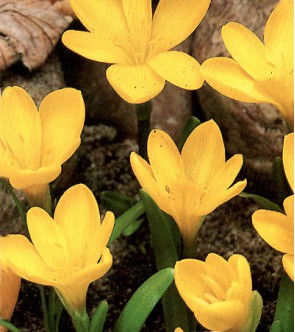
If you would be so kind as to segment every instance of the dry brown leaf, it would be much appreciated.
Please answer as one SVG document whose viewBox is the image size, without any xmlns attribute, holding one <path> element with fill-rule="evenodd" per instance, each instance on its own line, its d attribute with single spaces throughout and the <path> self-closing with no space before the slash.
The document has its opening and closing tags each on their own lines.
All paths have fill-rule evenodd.
<svg viewBox="0 0 295 332">
<path fill-rule="evenodd" d="M 72 20 L 71 16 L 64 16 L 59 14 L 49 0 L 0 0 L 0 70 L 4 71 L 15 62 L 21 60 L 26 67 L 30 69 L 34 69 L 43 64 L 47 57 L 51 52 L 63 32 Z"/>
</svg>

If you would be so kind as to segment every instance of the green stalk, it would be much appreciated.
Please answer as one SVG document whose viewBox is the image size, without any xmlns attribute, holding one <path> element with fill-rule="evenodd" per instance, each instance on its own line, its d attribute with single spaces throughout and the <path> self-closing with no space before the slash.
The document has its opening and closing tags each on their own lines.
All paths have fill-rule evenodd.
<svg viewBox="0 0 295 332">
<path fill-rule="evenodd" d="M 136 109 L 138 125 L 138 139 L 139 151 L 139 155 L 146 159 L 147 155 L 147 141 L 150 130 L 150 119 L 152 108 L 152 103 L 153 102 L 149 101 L 147 102 L 142 104 L 138 104 L 136 105 Z"/>
<path fill-rule="evenodd" d="M 26 217 L 26 213 L 22 203 L 21 202 L 18 198 L 13 189 L 10 183 L 6 180 L 2 178 L 1 177 L 0 181 L 5 189 L 6 189 L 12 198 L 18 210 L 23 224 L 27 231 Z"/>
<path fill-rule="evenodd" d="M 45 328 L 47 332 L 51 332 L 50 328 L 48 312 L 48 308 L 47 306 L 45 294 L 45 290 L 43 285 L 39 285 L 40 294 L 41 300 L 41 304 L 43 315 L 44 320 Z"/>
</svg>

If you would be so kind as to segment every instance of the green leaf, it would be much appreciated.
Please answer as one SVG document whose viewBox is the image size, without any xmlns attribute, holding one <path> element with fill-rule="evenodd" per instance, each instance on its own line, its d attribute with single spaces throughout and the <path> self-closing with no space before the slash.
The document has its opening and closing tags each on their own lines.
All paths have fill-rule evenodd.
<svg viewBox="0 0 295 332">
<path fill-rule="evenodd" d="M 145 211 L 145 206 L 143 202 L 144 201 L 139 201 L 139 202 L 125 212 L 119 217 L 116 219 L 114 229 L 111 236 L 109 241 L 108 244 L 109 245 L 117 238 L 122 234 L 123 230 L 127 228 L 130 224 L 139 218 Z"/>
<path fill-rule="evenodd" d="M 239 194 L 240 197 L 249 198 L 253 199 L 259 206 L 260 208 L 268 210 L 275 211 L 279 212 L 284 213 L 282 209 L 275 203 L 261 196 L 253 194 L 243 192 Z"/>
<path fill-rule="evenodd" d="M 180 141 L 178 145 L 179 146 L 179 150 L 181 151 L 188 137 L 195 128 L 201 124 L 201 121 L 196 117 L 190 117 L 187 122 L 184 128 L 181 136 Z"/>
<path fill-rule="evenodd" d="M 90 323 L 90 327 L 89 332 L 103 332 L 103 329 L 105 322 L 108 310 L 108 305 L 107 301 L 103 300 L 96 309 L 94 314 Z"/>
<path fill-rule="evenodd" d="M 276 332 L 278 331 L 285 332 L 294 331 L 294 282 L 285 274 L 281 281 L 276 308 L 274 322 L 271 327 L 270 332 Z"/>
<path fill-rule="evenodd" d="M 158 272 L 145 281 L 133 295 L 127 303 L 118 319 L 115 324 L 114 332 L 136 332 L 140 331 L 150 313 L 172 282 L 174 277 L 174 271 L 171 267 Z"/>
<path fill-rule="evenodd" d="M 16 327 L 11 323 L 5 320 L 0 318 L 0 326 L 1 326 L 5 327 L 8 331 L 15 332 L 21 332 L 21 330 Z"/>
<path fill-rule="evenodd" d="M 151 233 L 151 239 L 156 261 L 157 269 L 160 270 L 169 267 L 174 267 L 176 262 L 180 259 L 177 248 L 178 244 L 175 240 L 177 236 L 172 232 L 179 231 L 171 222 L 170 217 L 166 217 L 165 215 L 149 195 L 141 189 L 140 194 L 144 203 Z M 162 299 L 162 303 L 165 321 L 166 331 L 173 331 L 177 327 L 181 327 L 185 330 L 188 330 L 188 324 L 187 308 L 179 294 L 174 284 L 172 284 Z"/>
<path fill-rule="evenodd" d="M 134 198 L 132 198 L 126 195 L 124 195 L 118 192 L 109 191 L 105 191 L 103 192 L 102 192 L 100 197 L 101 203 L 104 207 L 107 210 L 112 211 L 115 215 L 117 217 L 121 215 L 127 210 L 135 204 L 135 202 Z"/>
<path fill-rule="evenodd" d="M 261 317 L 263 305 L 263 301 L 261 296 L 257 291 L 253 291 L 252 294 L 250 303 L 250 307 L 247 321 L 244 326 L 242 332 L 255 332 L 259 323 Z"/>
<path fill-rule="evenodd" d="M 143 218 L 141 218 L 131 222 L 127 227 L 123 229 L 122 234 L 124 236 L 129 236 L 131 235 L 138 230 L 141 225 L 145 219 Z"/>
</svg>

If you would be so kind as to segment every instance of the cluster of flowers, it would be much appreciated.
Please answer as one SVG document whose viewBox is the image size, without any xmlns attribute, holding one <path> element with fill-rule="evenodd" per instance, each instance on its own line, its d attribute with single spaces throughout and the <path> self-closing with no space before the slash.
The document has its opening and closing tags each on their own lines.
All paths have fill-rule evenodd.
<svg viewBox="0 0 295 332">
<path fill-rule="evenodd" d="M 74 153 L 79 145 L 85 116 L 84 102 L 79 91 L 67 88 L 53 92 L 44 99 L 38 111 L 30 96 L 20 87 L 7 87 L 2 94 L 0 104 L 0 176 L 8 179 L 12 186 L 23 191 L 32 208 L 27 212 L 27 223 L 31 240 L 22 235 L 10 235 L 0 238 L 1 257 L 0 316 L 9 320 L 18 297 L 21 278 L 43 285 L 53 286 L 69 312 L 85 313 L 86 309 L 86 295 L 89 284 L 102 276 L 112 267 L 112 256 L 107 246 L 115 222 L 114 213 L 107 212 L 102 222 L 95 197 L 85 185 L 79 184 L 67 190 L 60 199 L 52 217 L 49 184 L 59 176 L 62 164 Z M 234 59 L 216 58 L 207 60 L 202 66 L 187 54 L 169 50 L 190 35 L 207 12 L 211 0 L 160 1 L 153 18 L 150 1 L 93 1 L 71 0 L 72 9 L 90 32 L 68 31 L 63 36 L 63 43 L 76 52 L 90 59 L 114 64 L 107 69 L 107 78 L 118 94 L 129 103 L 142 103 L 156 96 L 163 88 L 166 80 L 184 89 L 199 89 L 205 80 L 217 90 L 230 97 L 247 102 L 268 102 L 275 105 L 289 125 L 293 129 L 293 38 L 293 0 L 281 0 L 270 16 L 265 27 L 264 44 L 250 31 L 238 23 L 230 23 L 222 28 L 223 41 Z M 232 185 L 243 164 L 242 155 L 236 155 L 226 161 L 224 144 L 220 130 L 214 121 L 210 120 L 198 126 L 187 139 L 180 153 L 172 139 L 162 130 L 151 130 L 147 144 L 149 163 L 133 151 L 131 155 L 131 166 L 141 186 L 155 201 L 162 210 L 174 218 L 179 228 L 185 247 L 191 247 L 205 217 L 217 207 L 243 191 L 247 180 Z M 199 322 L 208 329 L 222 331 L 243 331 L 249 322 L 249 315 L 253 294 L 250 268 L 245 256 L 235 254 L 227 260 L 211 252 L 204 262 L 194 259 L 184 259 L 175 264 L 175 281 L 178 291 Z M 294 279 L 293 223 L 294 207 L 294 195 L 286 198 L 284 202 L 285 213 L 259 210 L 253 214 L 253 225 L 262 237 L 276 249 L 283 252 L 283 265 L 290 278 Z M 285 174 L 293 191 L 294 147 L 292 132 L 284 139 L 283 158 Z M 291 43 L 285 44 L 286 37 Z"/>
</svg>

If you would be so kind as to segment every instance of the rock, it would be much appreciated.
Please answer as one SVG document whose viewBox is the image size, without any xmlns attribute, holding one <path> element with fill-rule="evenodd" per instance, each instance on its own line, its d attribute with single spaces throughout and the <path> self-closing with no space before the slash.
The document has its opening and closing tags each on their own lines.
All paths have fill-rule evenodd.
<svg viewBox="0 0 295 332">
<path fill-rule="evenodd" d="M 244 157 L 244 168 L 246 176 L 252 181 L 256 183 L 256 189 L 261 193 L 275 190 L 270 183 L 272 175 L 272 165 L 273 161 L 276 156 L 281 156 L 283 137 L 287 132 L 287 128 L 281 116 L 273 106 L 264 104 L 252 104 L 239 102 L 228 98 L 222 95 L 207 85 L 196 92 L 199 98 L 200 103 L 206 118 L 212 118 L 220 125 L 225 141 L 226 149 L 229 154 L 242 153 Z M 265 24 L 269 15 L 277 3 L 277 1 L 271 0 L 230 0 L 226 1 L 220 0 L 216 0 L 211 3 L 207 14 L 194 34 L 193 50 L 192 54 L 201 63 L 208 58 L 216 56 L 229 56 L 221 37 L 221 27 L 225 24 L 231 21 L 239 22 L 247 27 L 257 34 L 262 39 Z"/>
</svg>

